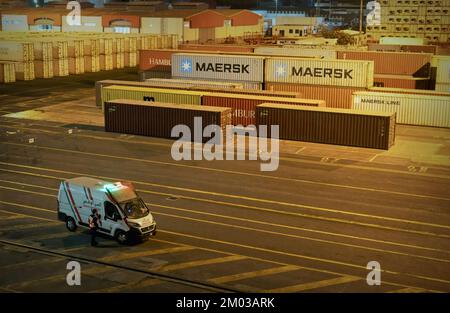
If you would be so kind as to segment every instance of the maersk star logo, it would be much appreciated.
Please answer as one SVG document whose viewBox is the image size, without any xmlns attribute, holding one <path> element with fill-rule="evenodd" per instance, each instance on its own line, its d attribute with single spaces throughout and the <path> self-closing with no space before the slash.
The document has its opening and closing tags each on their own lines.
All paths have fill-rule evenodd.
<svg viewBox="0 0 450 313">
<path fill-rule="evenodd" d="M 287 66 L 284 64 L 279 64 L 275 65 L 275 76 L 278 77 L 286 77 L 287 73 Z"/>
<path fill-rule="evenodd" d="M 192 60 L 190 59 L 182 59 L 181 64 L 181 72 L 193 73 L 192 72 Z"/>
</svg>

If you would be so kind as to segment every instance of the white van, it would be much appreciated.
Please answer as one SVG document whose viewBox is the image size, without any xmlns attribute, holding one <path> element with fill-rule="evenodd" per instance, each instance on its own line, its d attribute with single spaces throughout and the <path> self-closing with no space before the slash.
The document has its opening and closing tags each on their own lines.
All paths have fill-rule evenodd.
<svg viewBox="0 0 450 313">
<path fill-rule="evenodd" d="M 143 239 L 149 236 L 156 234 L 156 223 L 150 211 L 143 200 L 137 195 L 134 186 L 128 182 L 121 182 L 113 183 L 86 177 L 80 177 L 61 181 L 58 196 L 58 219 L 64 221 L 69 231 L 75 231 L 78 226 L 88 228 L 88 219 L 91 214 L 93 208 L 97 208 L 101 221 L 101 225 L 98 230 L 99 233 L 108 235 L 117 239 L 119 243 L 123 244 L 134 238 Z"/>
</svg>

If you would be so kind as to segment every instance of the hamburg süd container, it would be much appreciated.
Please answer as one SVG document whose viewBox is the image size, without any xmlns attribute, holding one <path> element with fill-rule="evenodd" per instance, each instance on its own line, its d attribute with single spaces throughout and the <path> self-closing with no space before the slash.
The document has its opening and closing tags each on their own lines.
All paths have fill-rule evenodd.
<svg viewBox="0 0 450 313">
<path fill-rule="evenodd" d="M 283 99 L 274 97 L 270 97 L 246 95 L 238 95 L 214 93 L 202 96 L 202 105 L 225 107 L 232 108 L 232 124 L 246 126 L 251 125 L 255 125 L 256 122 L 255 117 L 256 106 L 263 103 L 272 103 L 307 106 L 318 106 L 325 107 L 325 101 L 321 100 L 299 99 L 301 98 Z"/>
<path fill-rule="evenodd" d="M 331 86 L 352 87 L 373 87 L 374 61 L 337 60 L 318 60 L 304 59 L 282 58 L 267 58 L 265 64 L 265 82 L 302 84 Z"/>
<path fill-rule="evenodd" d="M 172 55 L 172 77 L 211 79 L 220 80 L 235 81 L 258 82 L 262 83 L 264 78 L 264 57 L 259 57 L 232 55 L 206 54 L 193 54 L 183 53 Z"/>
<path fill-rule="evenodd" d="M 257 126 L 266 125 L 268 128 L 270 137 L 270 125 L 279 125 L 279 139 L 305 141 L 319 143 L 362 147 L 388 150 L 395 143 L 395 113 L 365 112 L 351 110 L 285 105 L 287 104 L 269 104 L 265 103 L 257 106 L 256 111 L 256 116 Z"/>
<path fill-rule="evenodd" d="M 179 139 L 171 136 L 172 128 L 178 125 L 187 125 L 191 131 L 191 141 L 202 142 L 206 142 L 212 138 L 202 138 L 199 141 L 194 135 L 194 117 L 202 117 L 201 130 L 210 125 L 218 125 L 224 135 L 226 127 L 231 121 L 231 109 L 227 108 L 203 106 L 183 104 L 165 103 L 140 101 L 124 99 L 106 101 L 104 110 L 105 124 L 105 131 L 122 133 L 145 136 L 168 138 Z"/>
<path fill-rule="evenodd" d="M 270 83 L 266 83 L 265 86 L 267 90 L 270 90 L 275 92 L 279 91 L 288 92 L 297 92 L 301 93 L 303 98 L 309 99 L 324 100 L 327 107 L 334 108 L 350 109 L 352 106 L 352 96 L 353 92 L 358 91 L 366 90 L 366 88 L 345 87 L 335 86 L 308 85 L 298 84 Z"/>
<path fill-rule="evenodd" d="M 353 95 L 353 109 L 362 111 L 395 112 L 397 115 L 397 123 L 423 126 L 446 127 L 450 127 L 450 96 L 428 96 L 421 94 L 380 93 L 378 92 L 355 92 Z"/>
<path fill-rule="evenodd" d="M 338 59 L 353 60 L 361 60 L 374 61 L 374 74 L 405 75 L 427 78 L 430 77 L 430 68 L 433 55 L 426 53 L 391 52 L 367 51 L 354 51 L 344 50 L 344 51 L 337 51 Z"/>
<path fill-rule="evenodd" d="M 171 103 L 184 104 L 201 105 L 201 98 L 202 94 L 201 92 L 167 89 L 147 88 L 143 87 L 121 86 L 110 86 L 102 88 L 101 93 L 101 97 L 103 105 L 107 101 L 118 99 L 141 100 L 139 101 L 158 102 Z"/>
</svg>

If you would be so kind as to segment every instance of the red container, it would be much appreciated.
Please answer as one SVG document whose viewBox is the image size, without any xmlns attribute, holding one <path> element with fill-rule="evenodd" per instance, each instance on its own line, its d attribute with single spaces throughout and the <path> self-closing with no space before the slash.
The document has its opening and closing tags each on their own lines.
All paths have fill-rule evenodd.
<svg viewBox="0 0 450 313">
<path fill-rule="evenodd" d="M 352 106 L 352 96 L 353 92 L 358 91 L 363 91 L 367 89 L 363 88 L 344 87 L 334 86 L 310 85 L 291 84 L 275 83 L 266 83 L 265 85 L 267 90 L 280 91 L 296 92 L 300 92 L 303 98 L 310 99 L 324 100 L 327 107 L 336 108 L 350 109 Z"/>
<path fill-rule="evenodd" d="M 205 10 L 190 16 L 188 19 L 190 23 L 190 28 L 208 28 L 223 27 L 225 18 L 225 16 L 218 12 L 210 10 Z"/>
<path fill-rule="evenodd" d="M 377 87 L 398 88 L 411 89 L 423 89 L 425 90 L 429 88 L 430 82 L 429 78 L 416 78 L 411 76 L 391 75 L 374 75 L 374 86 Z"/>
<path fill-rule="evenodd" d="M 349 51 L 337 51 L 338 59 L 357 60 L 370 60 L 374 61 L 374 73 L 377 74 L 406 75 L 417 77 L 430 77 L 430 71 L 432 54 L 420 53 L 398 52 L 363 51 Z"/>
<path fill-rule="evenodd" d="M 246 126 L 251 125 L 255 125 L 256 122 L 255 117 L 256 106 L 263 103 L 272 103 L 309 106 L 324 107 L 325 101 L 294 98 L 288 99 L 283 99 L 271 97 L 254 96 L 244 95 L 218 94 L 213 95 L 206 95 L 202 96 L 202 105 L 224 107 L 232 108 L 233 111 L 232 116 L 232 125 L 241 125 Z"/>
<path fill-rule="evenodd" d="M 140 28 L 140 16 L 134 15 L 129 15 L 116 14 L 112 15 L 103 15 L 102 18 L 102 23 L 103 27 L 110 27 L 111 23 L 115 21 L 123 21 L 127 23 L 129 23 L 132 28 Z"/>
<path fill-rule="evenodd" d="M 179 52 L 176 50 L 139 50 L 139 71 L 150 71 L 167 72 L 171 72 L 171 62 L 172 54 Z"/>
</svg>

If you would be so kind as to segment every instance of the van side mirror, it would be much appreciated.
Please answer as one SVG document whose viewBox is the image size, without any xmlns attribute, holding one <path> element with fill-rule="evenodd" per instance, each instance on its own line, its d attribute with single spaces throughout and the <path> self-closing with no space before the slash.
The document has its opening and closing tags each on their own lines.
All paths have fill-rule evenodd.
<svg viewBox="0 0 450 313">
<path fill-rule="evenodd" d="M 114 221 L 121 220 L 121 219 L 120 215 L 116 212 L 114 214 L 113 212 L 113 217 Z"/>
</svg>

